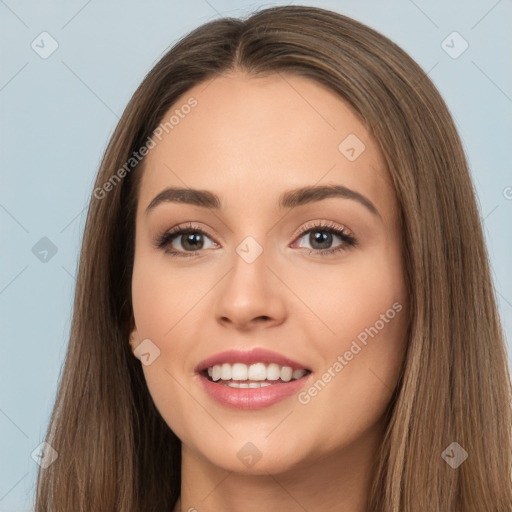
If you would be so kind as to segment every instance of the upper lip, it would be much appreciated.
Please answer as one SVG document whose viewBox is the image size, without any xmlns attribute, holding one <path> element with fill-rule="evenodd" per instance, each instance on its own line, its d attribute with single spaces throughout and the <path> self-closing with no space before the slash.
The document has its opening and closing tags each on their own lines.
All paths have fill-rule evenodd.
<svg viewBox="0 0 512 512">
<path fill-rule="evenodd" d="M 231 350 L 218 353 L 202 361 L 196 366 L 195 371 L 199 373 L 211 367 L 225 363 L 243 363 L 248 365 L 260 362 L 267 364 L 271 363 L 275 363 L 281 366 L 288 366 L 294 369 L 304 369 L 309 370 L 309 368 L 300 362 L 295 361 L 276 352 L 261 348 L 256 348 L 249 350 Z"/>
</svg>

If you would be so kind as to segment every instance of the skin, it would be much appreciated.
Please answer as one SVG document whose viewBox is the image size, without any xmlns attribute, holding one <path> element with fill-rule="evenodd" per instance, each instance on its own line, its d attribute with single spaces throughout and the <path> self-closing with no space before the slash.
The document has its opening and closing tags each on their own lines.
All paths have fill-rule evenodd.
<svg viewBox="0 0 512 512">
<path fill-rule="evenodd" d="M 238 70 L 188 90 L 165 117 L 193 96 L 199 104 L 147 155 L 137 203 L 135 259 L 132 286 L 134 320 L 131 348 L 148 338 L 159 348 L 161 355 L 143 369 L 148 388 L 161 415 L 182 442 L 182 497 L 175 510 L 219 511 L 365 511 L 370 484 L 385 426 L 382 418 L 396 384 L 404 356 L 408 306 L 401 253 L 401 239 L 396 198 L 385 163 L 374 139 L 348 105 L 329 89 L 309 79 L 287 74 L 254 77 Z M 218 404 L 205 393 L 193 368 L 202 360 L 226 349 L 266 348 L 303 363 L 313 371 L 303 389 L 308 390 L 348 350 L 361 332 L 374 325 L 396 302 L 403 307 L 361 349 L 306 405 L 296 395 L 260 410 L 238 410 Z M 364 195 L 377 208 L 379 216 L 354 199 L 334 197 L 279 211 L 277 204 L 280 193 L 299 186 L 341 184 Z M 174 257 L 155 246 L 155 239 L 167 230 L 192 221 L 207 233 L 203 248 L 192 257 Z M 345 228 L 357 239 L 357 245 L 323 257 L 308 235 L 298 235 L 300 227 L 313 227 L 323 221 Z M 221 211 L 186 204 L 165 202 L 146 212 L 153 198 L 170 185 L 212 191 L 221 198 Z M 247 236 L 252 236 L 264 250 L 254 262 L 248 264 L 235 250 Z M 351 133 L 364 142 L 365 150 L 352 162 L 337 147 Z M 248 468 L 236 455 L 249 441 L 262 453 L 260 461 Z M 176 250 L 193 252 L 179 234 L 172 243 Z M 333 234 L 331 247 L 343 245 L 341 239 Z"/>
</svg>

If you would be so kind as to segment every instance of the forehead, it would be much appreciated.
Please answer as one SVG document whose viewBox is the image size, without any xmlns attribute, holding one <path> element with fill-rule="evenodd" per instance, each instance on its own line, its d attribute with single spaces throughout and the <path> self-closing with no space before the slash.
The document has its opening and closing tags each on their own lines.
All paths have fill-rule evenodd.
<svg viewBox="0 0 512 512">
<path fill-rule="evenodd" d="M 373 137 L 349 105 L 330 89 L 308 78 L 282 73 L 256 77 L 242 72 L 233 72 L 196 85 L 180 97 L 165 115 L 159 128 L 159 137 L 152 137 L 156 144 L 146 157 L 139 198 L 141 204 L 147 206 L 155 195 L 165 187 L 176 186 L 213 190 L 228 204 L 235 201 L 255 201 L 256 196 L 262 200 L 256 204 L 263 204 L 290 188 L 325 183 L 338 183 L 357 190 L 375 199 L 375 203 L 393 201 L 394 194 L 383 158 Z"/>
</svg>

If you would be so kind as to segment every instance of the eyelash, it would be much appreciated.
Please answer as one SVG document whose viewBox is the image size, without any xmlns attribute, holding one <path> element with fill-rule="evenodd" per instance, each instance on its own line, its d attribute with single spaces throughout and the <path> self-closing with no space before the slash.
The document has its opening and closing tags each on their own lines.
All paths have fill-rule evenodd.
<svg viewBox="0 0 512 512">
<path fill-rule="evenodd" d="M 357 241 L 353 235 L 346 233 L 346 228 L 339 228 L 334 224 L 327 222 L 321 222 L 316 224 L 304 226 L 294 239 L 301 239 L 306 233 L 317 231 L 329 233 L 338 236 L 343 242 L 341 245 L 327 249 L 315 249 L 301 248 L 306 250 L 308 254 L 314 254 L 323 256 L 330 255 L 346 250 L 351 247 L 356 247 Z M 178 226 L 164 233 L 156 239 L 156 247 L 163 250 L 172 257 L 191 257 L 198 256 L 201 250 L 195 251 L 179 251 L 167 248 L 178 235 L 199 233 L 211 238 L 202 228 L 189 222 L 186 226 Z"/>
</svg>

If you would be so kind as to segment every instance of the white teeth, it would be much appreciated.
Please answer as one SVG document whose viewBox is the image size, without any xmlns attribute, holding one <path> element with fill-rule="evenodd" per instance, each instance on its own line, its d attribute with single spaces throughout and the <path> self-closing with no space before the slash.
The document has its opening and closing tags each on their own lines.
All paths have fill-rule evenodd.
<svg viewBox="0 0 512 512">
<path fill-rule="evenodd" d="M 307 373 L 306 370 L 302 369 L 297 369 L 293 371 L 292 378 L 294 379 L 298 379 L 302 377 Z"/>
<path fill-rule="evenodd" d="M 274 381 L 279 379 L 280 377 L 281 371 L 280 367 L 276 364 L 272 363 L 268 365 L 267 370 L 267 379 L 270 380 Z"/>
<path fill-rule="evenodd" d="M 247 365 L 240 363 L 236 363 L 232 365 L 231 374 L 231 378 L 234 380 L 247 380 L 248 376 L 248 370 Z"/>
<path fill-rule="evenodd" d="M 257 363 L 249 366 L 248 373 L 248 379 L 256 381 L 257 380 L 265 380 L 267 375 L 266 368 L 265 364 L 261 363 Z"/>
<path fill-rule="evenodd" d="M 252 386 L 251 383 L 240 383 L 240 385 L 230 387 L 258 387 L 261 381 L 276 381 L 280 379 L 284 382 L 299 379 L 308 373 L 306 369 L 294 369 L 288 366 L 280 366 L 274 362 L 267 365 L 261 362 L 248 365 L 241 363 L 233 363 L 235 364 L 224 363 L 220 365 L 215 365 L 207 369 L 208 376 L 214 381 L 222 380 L 223 381 L 256 381 L 258 385 Z"/>
<path fill-rule="evenodd" d="M 221 374 L 220 378 L 223 380 L 231 380 L 231 365 L 228 363 L 223 363 L 221 369 Z"/>
<path fill-rule="evenodd" d="M 270 386 L 272 384 L 265 382 L 254 382 L 246 383 L 228 382 L 227 386 L 235 388 L 258 388 Z"/>
<path fill-rule="evenodd" d="M 220 365 L 217 365 L 213 366 L 211 378 L 215 381 L 219 380 L 221 376 L 221 367 Z"/>
<path fill-rule="evenodd" d="M 291 367 L 282 367 L 281 370 L 281 380 L 284 380 L 282 381 L 287 382 L 291 380 L 292 378 L 293 371 Z"/>
</svg>

